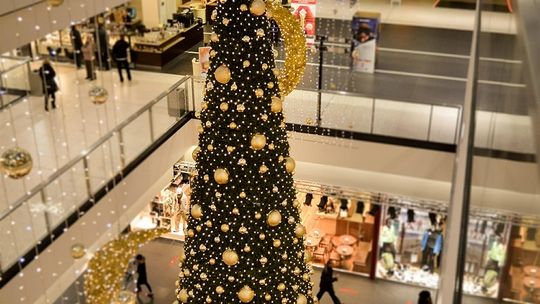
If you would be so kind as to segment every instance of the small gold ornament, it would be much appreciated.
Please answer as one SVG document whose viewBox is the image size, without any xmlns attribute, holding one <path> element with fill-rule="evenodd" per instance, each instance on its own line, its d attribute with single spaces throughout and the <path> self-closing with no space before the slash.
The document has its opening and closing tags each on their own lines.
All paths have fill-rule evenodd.
<svg viewBox="0 0 540 304">
<path fill-rule="evenodd" d="M 1 156 L 0 161 L 0 170 L 8 176 L 13 179 L 19 179 L 29 174 L 33 166 L 33 161 L 30 153 L 23 149 L 17 147 L 6 150 Z"/>
<path fill-rule="evenodd" d="M 245 111 L 245 107 L 244 104 L 238 104 L 237 107 L 237 111 L 241 113 Z"/>
<path fill-rule="evenodd" d="M 273 246 L 276 247 L 276 248 L 281 246 L 281 241 L 279 239 L 275 239 L 274 241 L 273 239 Z"/>
<path fill-rule="evenodd" d="M 267 236 L 263 233 L 261 233 L 260 235 L 259 233 L 259 238 L 260 240 L 264 240 L 266 237 Z"/>
<path fill-rule="evenodd" d="M 278 226 L 280 224 L 282 219 L 281 214 L 278 210 L 274 210 L 270 212 L 267 217 L 267 224 L 272 227 Z"/>
<path fill-rule="evenodd" d="M 223 18 L 222 23 L 223 25 L 227 26 L 229 24 L 230 20 L 227 18 Z"/>
<path fill-rule="evenodd" d="M 245 247 L 243 249 L 244 252 L 250 252 L 251 250 L 250 246 L 249 245 L 245 245 Z"/>
<path fill-rule="evenodd" d="M 212 299 L 208 296 L 207 296 L 205 301 L 207 301 L 205 302 L 209 304 L 212 303 Z"/>
<path fill-rule="evenodd" d="M 216 261 L 214 258 L 212 258 L 209 260 L 209 264 L 211 265 L 214 265 Z"/>
<path fill-rule="evenodd" d="M 235 279 L 234 276 L 228 276 L 228 281 L 230 282 L 234 282 Z"/>
<path fill-rule="evenodd" d="M 189 229 L 187 232 L 188 237 L 193 237 L 194 236 L 194 232 L 193 229 Z"/>
<path fill-rule="evenodd" d="M 272 143 L 268 145 L 268 147 L 270 150 L 274 150 L 275 149 L 275 145 Z"/>
<path fill-rule="evenodd" d="M 267 63 L 263 63 L 262 65 L 262 69 L 265 70 L 269 69 L 268 68 L 268 64 Z"/>
<path fill-rule="evenodd" d="M 268 261 L 269 260 L 265 257 L 261 257 L 259 260 L 259 262 L 263 265 L 265 265 Z"/>
<path fill-rule="evenodd" d="M 217 52 L 215 50 L 211 50 L 210 53 L 210 57 L 213 58 L 217 55 Z"/>
<path fill-rule="evenodd" d="M 243 11 L 247 11 L 248 9 L 247 5 L 246 4 L 242 4 L 240 7 L 240 10 Z"/>
<path fill-rule="evenodd" d="M 222 257 L 223 261 L 226 265 L 231 266 L 233 266 L 237 264 L 239 259 L 238 255 L 234 250 L 228 249 L 222 254 Z"/>
<path fill-rule="evenodd" d="M 284 283 L 279 283 L 277 287 L 278 290 L 280 291 L 284 291 L 286 287 Z"/>
<path fill-rule="evenodd" d="M 275 113 L 278 113 L 282 111 L 282 107 L 283 105 L 282 101 L 279 97 L 273 96 L 275 97 L 272 97 L 271 107 L 271 111 Z"/>
<path fill-rule="evenodd" d="M 246 161 L 244 158 L 240 158 L 242 159 L 239 159 L 238 164 L 242 166 L 246 165 L 247 162 Z"/>
<path fill-rule="evenodd" d="M 265 293 L 265 299 L 266 301 L 270 301 L 271 299 L 271 295 L 267 293 L 266 295 Z"/>
<path fill-rule="evenodd" d="M 265 35 L 265 33 L 263 29 L 257 29 L 256 34 L 258 37 L 264 37 Z"/>
<path fill-rule="evenodd" d="M 203 177 L 203 178 L 205 181 L 209 181 L 209 177 L 206 173 Z"/>
<path fill-rule="evenodd" d="M 298 294 L 298 296 L 296 304 L 307 304 L 308 302 L 306 296 L 302 294 Z M 298 287 L 297 288 L 298 290 Z"/>
<path fill-rule="evenodd" d="M 202 230 L 202 227 L 199 225 L 196 226 L 196 231 L 199 232 Z"/>
<path fill-rule="evenodd" d="M 219 168 L 215 170 L 214 174 L 214 178 L 217 183 L 221 185 L 227 184 L 229 180 L 229 174 L 227 170 L 225 169 Z"/>
<path fill-rule="evenodd" d="M 231 79 L 231 72 L 229 68 L 225 65 L 224 64 L 222 65 L 216 69 L 215 74 L 215 79 L 219 82 L 223 84 L 227 84 Z"/>
<path fill-rule="evenodd" d="M 310 262 L 312 257 L 311 252 L 307 251 L 305 251 L 304 254 L 304 259 L 305 263 L 306 263 Z"/>
<path fill-rule="evenodd" d="M 78 243 L 71 246 L 71 252 L 70 250 L 71 256 L 75 259 L 79 259 L 83 257 L 86 253 L 86 250 L 83 244 Z"/>
<path fill-rule="evenodd" d="M 237 208 L 233 208 L 232 212 L 233 214 L 238 215 L 239 213 L 239 209 Z"/>
<path fill-rule="evenodd" d="M 266 10 L 266 6 L 264 1 L 262 0 L 253 0 L 250 7 L 250 11 L 253 15 L 258 16 L 260 16 L 264 14 Z"/>
<path fill-rule="evenodd" d="M 266 137 L 263 135 L 259 133 L 257 133 L 252 137 L 251 142 L 251 148 L 255 150 L 259 150 L 263 149 L 266 144 Z"/>
<path fill-rule="evenodd" d="M 262 116 L 261 114 L 261 118 L 263 121 L 267 121 L 268 119 L 268 115 L 267 114 L 263 114 Z"/>
<path fill-rule="evenodd" d="M 220 228 L 221 228 L 221 231 L 227 233 L 229 230 L 229 225 L 227 224 L 222 224 Z"/>
<path fill-rule="evenodd" d="M 220 110 L 224 112 L 226 112 L 228 110 L 229 106 L 227 102 L 222 102 L 220 105 Z"/>
<path fill-rule="evenodd" d="M 259 88 L 255 90 L 255 93 L 256 97 L 261 98 L 264 96 L 264 90 L 263 90 Z"/>
<path fill-rule="evenodd" d="M 242 41 L 246 42 L 247 44 L 249 42 L 251 38 L 249 36 L 245 35 L 244 37 L 243 35 Z"/>
<path fill-rule="evenodd" d="M 244 60 L 243 63 L 243 67 L 246 68 L 250 66 L 250 61 L 248 60 Z"/>
<path fill-rule="evenodd" d="M 220 41 L 219 40 L 219 37 L 218 36 L 215 32 L 211 34 L 211 41 L 216 42 Z"/>
<path fill-rule="evenodd" d="M 259 169 L 259 173 L 263 174 L 267 172 L 268 171 L 268 167 L 265 165 L 261 165 Z"/>
<path fill-rule="evenodd" d="M 273 82 L 269 82 L 267 85 L 268 88 L 270 89 L 274 88 L 274 83 Z"/>
<path fill-rule="evenodd" d="M 208 219 L 205 223 L 206 226 L 210 228 L 211 226 L 212 228 L 212 222 L 209 220 Z"/>
<path fill-rule="evenodd" d="M 234 91 L 236 91 L 238 88 L 237 84 L 234 82 L 231 86 L 231 90 Z"/>
<path fill-rule="evenodd" d="M 252 301 L 254 297 L 254 292 L 250 287 L 246 285 L 238 292 L 238 297 L 242 303 L 248 303 Z M 256 1 L 258 0 L 254 0 Z"/>
<path fill-rule="evenodd" d="M 108 101 L 108 92 L 105 88 L 99 87 L 94 87 L 88 92 L 91 101 L 96 105 L 103 104 Z"/>
<path fill-rule="evenodd" d="M 285 167 L 286 165 L 286 170 L 288 173 L 292 173 L 295 169 L 296 164 L 294 159 L 291 157 L 287 157 L 286 160 Z"/>
<path fill-rule="evenodd" d="M 215 21 L 217 18 L 217 10 L 214 10 L 211 15 L 211 20 Z"/>
<path fill-rule="evenodd" d="M 295 228 L 295 234 L 297 238 L 301 238 L 305 235 L 306 231 L 305 227 L 303 225 L 299 223 Z"/>
<path fill-rule="evenodd" d="M 262 216 L 258 211 L 256 214 L 255 212 L 255 217 L 256 219 L 260 219 Z"/>
<path fill-rule="evenodd" d="M 196 219 L 200 219 L 202 216 L 202 209 L 200 205 L 196 204 L 193 204 L 191 208 L 191 213 L 192 217 Z"/>
<path fill-rule="evenodd" d="M 244 234 L 248 233 L 247 232 L 247 228 L 243 226 L 239 228 L 239 233 Z"/>
<path fill-rule="evenodd" d="M 178 295 L 178 299 L 183 303 L 187 303 L 188 301 L 189 296 L 187 290 L 185 289 L 181 289 Z"/>
<path fill-rule="evenodd" d="M 246 193 L 244 192 L 242 192 L 239 194 L 240 198 L 245 198 L 246 197 Z"/>
<path fill-rule="evenodd" d="M 204 132 L 204 128 L 202 124 L 200 124 L 197 126 L 197 130 L 199 134 L 202 134 Z"/>
<path fill-rule="evenodd" d="M 229 125 L 229 128 L 232 129 L 236 129 L 237 128 L 237 124 L 235 122 L 231 122 Z"/>
<path fill-rule="evenodd" d="M 209 151 L 213 151 L 214 148 L 212 144 L 210 144 L 207 146 L 207 150 Z"/>
<path fill-rule="evenodd" d="M 221 241 L 221 239 L 219 237 L 215 237 L 214 240 L 215 243 L 220 243 Z"/>
<path fill-rule="evenodd" d="M 225 291 L 223 287 L 221 286 L 217 286 L 216 288 L 216 292 L 219 294 L 221 294 Z"/>
</svg>

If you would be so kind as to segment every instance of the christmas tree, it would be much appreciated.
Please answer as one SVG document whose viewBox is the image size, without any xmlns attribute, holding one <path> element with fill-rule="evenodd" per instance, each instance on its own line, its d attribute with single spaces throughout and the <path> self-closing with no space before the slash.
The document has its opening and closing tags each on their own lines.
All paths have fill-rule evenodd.
<svg viewBox="0 0 540 304">
<path fill-rule="evenodd" d="M 307 263 L 309 254 L 305 251 L 303 240 L 305 229 L 301 223 L 292 174 L 296 163 L 289 155 L 289 148 L 282 109 L 282 103 L 272 47 L 271 30 L 266 4 L 261 0 L 220 0 L 212 18 L 216 23 L 211 39 L 211 64 L 206 85 L 206 93 L 200 116 L 199 145 L 194 154 L 197 162 L 196 171 L 192 180 L 192 191 L 190 214 L 186 230 L 185 255 L 181 259 L 181 270 L 177 284 L 177 298 L 180 303 L 282 303 L 299 304 L 314 303 L 310 278 L 311 268 Z"/>
</svg>

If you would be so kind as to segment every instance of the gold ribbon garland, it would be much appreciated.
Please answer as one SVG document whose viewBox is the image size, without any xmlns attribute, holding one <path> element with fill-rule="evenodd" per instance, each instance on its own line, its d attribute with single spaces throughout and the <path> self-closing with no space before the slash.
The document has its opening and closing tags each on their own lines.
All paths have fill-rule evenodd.
<svg viewBox="0 0 540 304">
<path fill-rule="evenodd" d="M 160 228 L 133 232 L 121 236 L 117 239 L 109 242 L 99 249 L 88 263 L 88 268 L 84 276 L 84 291 L 87 303 L 98 304 L 110 304 L 115 296 L 120 292 L 122 282 L 130 260 L 136 255 L 141 245 L 160 236 L 167 232 L 167 229 Z"/>
<path fill-rule="evenodd" d="M 284 68 L 279 70 L 278 77 L 280 91 L 283 97 L 291 93 L 296 87 L 302 78 L 306 66 L 307 56 L 306 39 L 302 27 L 297 19 L 291 14 L 289 10 L 272 0 L 268 0 L 266 3 L 270 18 L 274 19 L 278 25 L 281 33 L 284 39 L 285 47 L 285 61 Z"/>
</svg>

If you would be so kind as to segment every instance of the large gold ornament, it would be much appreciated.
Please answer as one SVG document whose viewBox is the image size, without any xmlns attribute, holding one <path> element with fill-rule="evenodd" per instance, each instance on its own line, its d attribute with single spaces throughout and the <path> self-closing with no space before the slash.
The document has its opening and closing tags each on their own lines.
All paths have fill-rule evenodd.
<svg viewBox="0 0 540 304">
<path fill-rule="evenodd" d="M 198 155 L 199 154 L 201 149 L 200 148 L 198 145 L 193 151 L 192 153 L 192 157 L 194 161 L 197 161 Z"/>
<path fill-rule="evenodd" d="M 272 227 L 278 226 L 281 222 L 282 217 L 281 216 L 280 212 L 276 210 L 274 210 L 270 212 L 267 217 L 267 224 Z"/>
<path fill-rule="evenodd" d="M 307 55 L 306 41 L 303 29 L 299 22 L 290 12 L 290 11 L 274 1 L 268 1 L 267 3 L 269 11 L 279 27 L 284 39 L 285 47 L 285 53 L 286 57 L 283 71 L 276 70 L 275 74 L 278 78 L 282 98 L 294 90 L 302 78 L 306 64 Z"/>
<path fill-rule="evenodd" d="M 258 133 L 254 135 L 253 136 L 251 140 L 251 147 L 255 150 L 259 150 L 263 149 L 266 144 L 266 137 L 263 135 L 259 133 Z"/>
<path fill-rule="evenodd" d="M 294 171 L 296 164 L 294 159 L 290 157 L 287 157 L 286 160 L 286 170 L 288 173 L 292 173 Z"/>
<path fill-rule="evenodd" d="M 225 65 L 224 64 L 222 65 L 216 69 L 215 74 L 215 79 L 219 82 L 223 84 L 225 84 L 229 82 L 231 78 L 231 72 L 229 68 Z"/>
<path fill-rule="evenodd" d="M 75 259 L 79 259 L 83 257 L 86 253 L 86 250 L 83 244 L 78 243 L 71 246 L 71 252 L 70 250 L 71 256 Z"/>
<path fill-rule="evenodd" d="M 298 294 L 298 296 L 296 304 L 306 304 L 308 303 L 307 300 L 306 296 L 302 294 Z"/>
<path fill-rule="evenodd" d="M 279 97 L 273 96 L 275 97 L 272 97 L 271 107 L 271 111 L 275 113 L 278 113 L 282 111 L 282 101 Z"/>
<path fill-rule="evenodd" d="M 109 242 L 99 249 L 88 263 L 88 267 L 84 277 L 84 291 L 87 303 L 111 303 L 115 294 L 120 290 L 122 281 L 131 258 L 136 255 L 141 245 L 167 232 L 166 228 L 137 231 L 121 236 L 117 239 Z"/>
<path fill-rule="evenodd" d="M 23 177 L 29 174 L 33 166 L 33 162 L 30 153 L 23 149 L 16 147 L 9 149 L 3 153 L 0 159 L 0 168 L 2 172 L 11 178 L 18 179 Z"/>
<path fill-rule="evenodd" d="M 105 103 L 108 99 L 108 92 L 105 88 L 99 87 L 93 87 L 89 92 L 89 96 L 91 100 L 94 104 L 101 104 Z"/>
<path fill-rule="evenodd" d="M 297 226 L 295 228 L 295 234 L 297 238 L 302 238 L 305 234 L 306 232 L 306 228 L 301 224 L 297 224 Z"/>
<path fill-rule="evenodd" d="M 229 180 L 229 174 L 227 170 L 226 169 L 218 168 L 214 173 L 214 178 L 217 183 L 221 185 L 227 184 Z"/>
<path fill-rule="evenodd" d="M 178 295 L 178 300 L 179 300 L 183 303 L 187 303 L 189 298 L 188 291 L 187 293 L 186 289 L 181 289 Z"/>
<path fill-rule="evenodd" d="M 196 219 L 200 219 L 202 216 L 202 209 L 200 205 L 196 204 L 194 204 L 191 208 L 191 213 L 192 217 Z"/>
<path fill-rule="evenodd" d="M 233 266 L 237 264 L 239 259 L 238 255 L 234 250 L 228 249 L 223 253 L 222 258 L 224 263 L 229 266 Z"/>
<path fill-rule="evenodd" d="M 260 16 L 264 14 L 266 10 L 266 6 L 264 1 L 262 0 L 253 0 L 250 6 L 250 11 L 253 15 Z"/>
<path fill-rule="evenodd" d="M 248 286 L 244 286 L 238 293 L 238 297 L 242 303 L 248 303 L 252 301 L 255 295 L 253 290 Z"/>
</svg>

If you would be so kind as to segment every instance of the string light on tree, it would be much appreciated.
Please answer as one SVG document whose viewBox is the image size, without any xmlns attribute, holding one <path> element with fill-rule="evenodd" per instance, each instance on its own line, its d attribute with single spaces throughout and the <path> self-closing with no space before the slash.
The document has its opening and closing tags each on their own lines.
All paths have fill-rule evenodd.
<svg viewBox="0 0 540 304">
<path fill-rule="evenodd" d="M 277 70 L 274 57 L 269 16 L 279 18 L 285 16 L 270 1 L 256 0 L 220 0 L 211 18 L 215 21 L 210 44 L 212 48 L 204 101 L 200 114 L 199 151 L 192 156 L 197 160 L 196 171 L 192 180 L 192 206 L 188 220 L 185 248 L 186 258 L 181 264 L 176 291 L 178 302 L 194 304 L 211 303 L 264 303 L 315 304 L 309 278 L 310 269 L 304 260 L 308 259 L 302 240 L 305 234 L 295 200 L 296 196 L 292 176 L 295 165 L 289 154 L 289 145 L 284 127 L 283 104 L 284 88 L 292 88 L 292 82 Z M 293 15 L 293 23 L 282 22 L 288 29 L 281 31 L 290 34 L 295 26 L 302 30 Z M 305 58 L 294 66 L 293 77 L 301 75 L 300 67 L 307 57 L 304 53 L 297 56 Z M 289 47 L 288 60 L 296 58 L 293 49 Z M 293 66 L 287 63 L 285 73 Z"/>
</svg>

